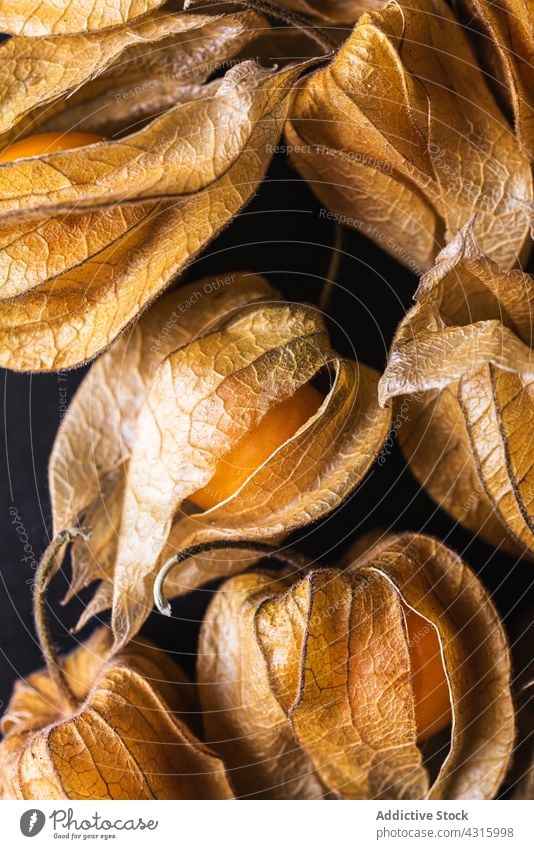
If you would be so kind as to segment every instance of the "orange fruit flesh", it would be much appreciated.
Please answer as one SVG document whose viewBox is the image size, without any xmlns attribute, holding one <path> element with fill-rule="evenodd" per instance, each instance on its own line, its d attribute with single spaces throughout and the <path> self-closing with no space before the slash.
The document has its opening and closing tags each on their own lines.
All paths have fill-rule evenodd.
<svg viewBox="0 0 534 849">
<path fill-rule="evenodd" d="M 208 510 L 233 494 L 261 464 L 314 414 L 324 400 L 322 394 L 308 383 L 296 390 L 292 397 L 269 410 L 258 425 L 246 434 L 233 449 L 220 460 L 209 483 L 190 497 L 191 501 L 203 510 Z M 451 711 L 449 691 L 436 630 L 429 622 L 403 604 L 409 641 L 418 741 L 424 741 L 451 723 Z M 90 133 L 74 131 L 64 133 L 52 132 L 39 134 L 17 141 L 0 153 L 0 163 L 10 162 L 18 159 L 82 147 L 101 141 L 103 137 Z"/>
<path fill-rule="evenodd" d="M 103 140 L 102 136 L 84 132 L 74 131 L 70 132 L 51 132 L 34 135 L 15 142 L 0 153 L 0 163 L 12 162 L 19 159 L 86 146 Z"/>
<path fill-rule="evenodd" d="M 306 384 L 295 392 L 291 398 L 271 408 L 258 425 L 247 433 L 232 450 L 220 459 L 209 483 L 188 498 L 202 510 L 208 510 L 232 495 L 263 462 L 313 415 L 324 400 L 323 395 L 310 384 Z M 449 690 L 441 656 L 440 645 L 436 630 L 428 621 L 403 604 L 408 635 L 418 741 L 424 741 L 450 724 L 451 714 Z"/>
<path fill-rule="evenodd" d="M 323 395 L 310 384 L 304 384 L 288 399 L 271 408 L 264 416 L 258 425 L 245 434 L 233 449 L 221 458 L 209 483 L 189 497 L 192 502 L 203 510 L 207 510 L 234 494 L 253 472 L 279 447 L 297 431 L 317 410 L 324 399 Z"/>
<path fill-rule="evenodd" d="M 451 710 L 449 689 L 441 655 L 439 639 L 435 627 L 425 619 L 409 608 L 403 605 L 407 628 L 412 672 L 412 686 L 414 694 L 418 741 L 423 741 L 447 727 L 451 721 Z"/>
</svg>

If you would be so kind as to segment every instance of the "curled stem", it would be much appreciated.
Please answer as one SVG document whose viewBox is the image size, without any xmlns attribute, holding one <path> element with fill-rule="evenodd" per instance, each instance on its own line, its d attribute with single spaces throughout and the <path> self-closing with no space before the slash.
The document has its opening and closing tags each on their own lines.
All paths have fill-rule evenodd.
<svg viewBox="0 0 534 849">
<path fill-rule="evenodd" d="M 210 551 L 228 549 L 235 549 L 246 550 L 260 555 L 265 558 L 277 561 L 297 571 L 301 570 L 308 565 L 303 556 L 299 553 L 290 549 L 284 551 L 268 544 L 246 540 L 221 540 L 196 544 L 184 549 L 172 557 L 163 565 L 155 579 L 153 590 L 154 603 L 161 614 L 171 616 L 171 606 L 164 593 L 163 586 L 166 578 L 173 569 L 191 557 Z"/>
<path fill-rule="evenodd" d="M 326 53 L 331 53 L 336 50 L 338 46 L 327 34 L 322 28 L 311 25 L 307 18 L 285 8 L 282 8 L 275 4 L 271 3 L 266 0 L 225 0 L 224 5 L 234 5 L 262 13 L 273 20 L 281 22 L 296 28 L 312 40 Z M 185 10 L 196 7 L 196 3 L 190 1 L 183 5 Z"/>
<path fill-rule="evenodd" d="M 337 221 L 335 227 L 334 241 L 331 251 L 331 256 L 329 266 L 325 278 L 325 282 L 320 295 L 319 302 L 319 306 L 324 313 L 330 305 L 333 295 L 334 287 L 339 271 L 341 261 L 343 241 L 343 227 Z"/>
<path fill-rule="evenodd" d="M 64 546 L 78 537 L 87 537 L 80 528 L 62 530 L 50 543 L 44 553 L 39 565 L 35 579 L 34 610 L 35 625 L 38 638 L 46 663 L 49 676 L 69 706 L 75 709 L 77 705 L 77 700 L 69 685 L 63 669 L 57 657 L 56 650 L 50 632 L 46 608 L 46 591 L 49 581 L 55 570 L 56 558 Z"/>
</svg>

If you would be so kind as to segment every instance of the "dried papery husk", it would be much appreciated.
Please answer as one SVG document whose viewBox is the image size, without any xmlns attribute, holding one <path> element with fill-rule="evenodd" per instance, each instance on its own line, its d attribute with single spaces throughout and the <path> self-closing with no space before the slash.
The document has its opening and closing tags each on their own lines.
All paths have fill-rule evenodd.
<svg viewBox="0 0 534 849">
<path fill-rule="evenodd" d="M 194 686 L 168 656 L 146 641 L 126 647 L 121 654 L 109 659 L 113 638 L 108 628 L 101 628 L 61 661 L 56 657 L 46 622 L 44 594 L 54 557 L 77 532 L 66 532 L 52 542 L 40 565 L 34 598 L 37 632 L 47 664 L 47 668 L 18 681 L 1 723 L 4 738 L 0 746 L 0 794 L 6 799 L 155 799 L 234 798 L 221 758 L 201 742 L 190 727 L 197 719 L 198 705 Z"/>
<path fill-rule="evenodd" d="M 113 584 L 113 629 L 119 644 L 139 628 L 150 609 L 154 565 L 195 542 L 248 536 L 260 539 L 275 539 L 293 529 L 319 519 L 340 504 L 366 474 L 387 433 L 390 416 L 380 417 L 376 399 L 377 375 L 368 367 L 341 359 L 330 350 L 318 310 L 291 304 L 273 304 L 241 311 L 222 330 L 168 357 L 154 378 L 144 409 L 139 414 L 136 436 L 128 468 Z M 324 367 L 332 369 L 332 388 L 317 412 L 248 478 L 234 494 L 205 512 L 183 515 L 182 504 L 198 490 L 208 486 L 219 460 L 255 427 L 271 407 L 289 398 Z M 243 561 L 199 559 L 175 573 L 175 592 L 179 595 L 214 578 L 244 569 Z"/>
<path fill-rule="evenodd" d="M 468 224 L 439 256 L 434 268 L 422 279 L 411 310 L 399 325 L 380 386 L 380 398 L 383 403 L 396 396 L 407 396 L 408 411 L 398 436 L 414 475 L 438 503 L 457 520 L 495 546 L 502 546 L 514 554 L 534 550 L 532 502 L 534 485 L 531 456 L 534 449 L 532 429 L 534 364 L 531 343 L 534 290 L 531 276 L 519 270 L 504 271 L 483 254 L 474 236 L 472 224 Z"/>
<path fill-rule="evenodd" d="M 79 699 L 79 708 L 74 712 L 64 705 L 45 671 L 39 671 L 18 682 L 2 721 L 4 739 L 0 745 L 0 783 L 3 799 L 159 799 L 232 798 L 233 794 L 220 758 L 201 742 L 188 727 L 189 714 L 195 714 L 195 701 L 192 695 L 193 686 L 163 652 L 145 642 L 129 647 L 111 662 L 103 662 L 112 642 L 108 629 L 99 629 L 90 639 L 65 658 L 64 667 L 72 687 Z"/>
<path fill-rule="evenodd" d="M 429 268 L 440 250 L 476 212 L 475 232 L 483 250 L 505 268 L 525 257 L 530 249 L 528 222 L 522 208 L 533 198 L 531 160 L 498 106 L 480 70 L 465 31 L 443 0 L 407 2 L 388 3 L 382 10 L 363 15 L 330 64 L 307 77 L 297 89 L 286 133 L 293 163 L 326 207 L 342 222 L 355 227 L 418 274 Z"/>
<path fill-rule="evenodd" d="M 514 760 L 514 768 L 510 777 L 510 798 L 521 800 L 531 800 L 534 796 L 534 745 L 532 741 L 532 730 L 534 718 L 534 678 L 518 687 L 516 694 L 519 743 Z"/>
<path fill-rule="evenodd" d="M 419 535 L 387 536 L 354 560 L 350 552 L 338 568 L 309 568 L 307 572 L 258 570 L 229 579 L 215 595 L 202 625 L 197 664 L 206 736 L 224 759 L 239 797 L 296 798 L 464 799 L 491 798 L 497 793 L 510 759 L 514 738 L 514 718 L 510 687 L 510 666 L 506 639 L 499 617 L 479 580 L 455 554 L 433 539 Z M 417 742 L 408 639 L 403 611 L 407 605 L 437 629 L 450 690 L 453 719 L 450 749 L 433 784 L 429 780 Z"/>
<path fill-rule="evenodd" d="M 15 370 L 54 370 L 82 364 L 103 350 L 142 311 L 245 204 L 260 183 L 285 121 L 289 89 L 307 63 L 291 63 L 277 70 L 268 70 L 252 60 L 240 61 L 238 55 L 268 25 L 264 18 L 249 11 L 219 16 L 155 12 L 130 23 L 101 32 L 39 39 L 15 37 L 0 46 L 4 78 L 0 83 L 4 121 L 0 146 L 39 131 L 78 129 L 102 134 L 106 139 L 80 148 L 21 159 L 0 165 L 0 363 Z M 220 65 L 231 65 L 224 75 L 210 81 L 208 77 Z"/>
<path fill-rule="evenodd" d="M 279 296 L 263 278 L 243 274 L 202 281 L 171 293 L 144 316 L 129 337 L 122 337 L 91 369 L 65 417 L 51 457 L 50 472 L 55 534 L 77 522 L 91 530 L 90 540 L 75 543 L 72 593 L 96 578 L 102 581 L 82 620 L 112 605 L 112 624 L 118 647 L 138 631 L 152 606 L 152 585 L 157 568 L 174 554 L 195 543 L 223 538 L 277 539 L 290 530 L 320 519 L 340 504 L 366 474 L 387 435 L 391 414 L 377 405 L 378 374 L 366 366 L 340 357 L 331 349 L 321 315 L 316 308 L 279 301 Z M 231 497 L 216 498 L 213 508 L 200 512 L 187 499 L 210 484 L 218 462 L 278 404 L 292 398 L 297 390 L 327 370 L 332 386 L 318 410 L 250 475 Z M 242 570 L 250 560 L 222 555 L 195 558 L 174 572 L 174 593 L 179 595 L 214 578 Z"/>
<path fill-rule="evenodd" d="M 112 642 L 108 629 L 101 629 L 65 659 L 64 667 L 72 686 L 80 700 L 79 707 L 74 713 L 62 703 L 44 670 L 18 682 L 2 721 L 3 741 L 0 745 L 0 783 L 3 799 L 164 799 L 233 798 L 222 760 L 195 736 L 188 726 L 188 713 L 195 713 L 195 702 L 191 695 L 192 685 L 163 652 L 146 643 L 131 646 L 109 663 L 102 662 Z"/>
<path fill-rule="evenodd" d="M 436 781 L 429 791 L 429 798 L 438 799 L 471 798 L 492 798 L 497 793 L 508 767 L 513 749 L 515 730 L 509 651 L 504 627 L 488 593 L 481 582 L 461 558 L 437 540 L 423 535 L 400 534 L 384 539 L 369 550 L 365 558 L 365 568 L 378 571 L 395 585 L 404 603 L 436 628 L 442 648 L 443 661 L 450 688 L 452 713 L 451 746 Z"/>
<path fill-rule="evenodd" d="M 384 6 L 387 0 L 279 0 L 275 3 L 258 3 L 264 12 L 270 13 L 274 20 L 291 26 L 291 18 L 284 20 L 285 10 L 296 13 L 304 19 L 300 20 L 296 15 L 293 24 L 296 27 L 308 18 L 312 18 L 331 25 L 355 22 L 363 13 Z M 238 5 L 247 5 L 247 0 L 232 0 L 226 3 L 221 0 L 197 0 L 186 0 L 186 8 L 194 10 L 203 7 L 226 8 Z M 332 33 L 343 32 L 342 28 L 332 26 Z"/>
<path fill-rule="evenodd" d="M 117 3 L 106 0 L 94 0 L 90 2 L 75 0 L 46 0 L 36 3 L 31 0 L 3 0 L 0 12 L 0 31 L 5 33 L 35 37 L 81 33 L 103 30 L 123 24 L 128 24 L 154 10 L 166 5 L 166 0 L 133 0 L 127 3 Z"/>
<path fill-rule="evenodd" d="M 301 14 L 321 19 L 327 22 L 344 23 L 351 23 L 357 20 L 363 13 L 383 6 L 387 0 L 325 0 L 280 0 L 279 5 L 288 7 Z"/>
<path fill-rule="evenodd" d="M 489 83 L 506 102 L 513 114 L 516 133 L 525 149 L 532 156 L 534 152 L 534 5 L 532 0 L 501 0 L 489 3 L 478 0 L 457 0 L 460 7 L 465 7 L 465 16 L 471 23 L 474 19 L 479 25 L 481 32 L 477 44 L 488 70 Z"/>
<path fill-rule="evenodd" d="M 514 617 L 514 621 L 510 623 L 510 638 L 514 676 L 513 681 L 513 689 L 516 712 L 517 736 L 512 765 L 506 779 L 505 798 L 532 800 L 534 796 L 534 741 L 532 731 L 534 724 L 534 661 L 532 653 L 532 640 L 534 632 L 534 619 L 531 608 L 527 612 L 519 617 Z"/>
</svg>

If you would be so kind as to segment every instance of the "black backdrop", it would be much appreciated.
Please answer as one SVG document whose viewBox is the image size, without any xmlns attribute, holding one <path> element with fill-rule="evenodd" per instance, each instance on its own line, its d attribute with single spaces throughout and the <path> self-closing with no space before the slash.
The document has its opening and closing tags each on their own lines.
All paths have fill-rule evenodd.
<svg viewBox="0 0 534 849">
<path fill-rule="evenodd" d="M 65 383 L 55 375 L 26 375 L 7 372 L 3 376 L 4 449 L 7 467 L 1 478 L 0 625 L 0 699 L 5 705 L 14 681 L 42 664 L 35 638 L 31 610 L 32 563 L 24 549 L 25 535 L 37 560 L 46 546 L 50 531 L 50 507 L 47 489 L 47 462 L 60 417 L 64 388 L 70 400 L 86 370 L 78 369 L 68 373 Z M 275 157 L 267 179 L 252 202 L 222 235 L 190 266 L 185 279 L 243 269 L 263 274 L 290 299 L 316 302 L 329 265 L 335 225 L 321 214 L 321 204 L 298 178 L 283 153 Z M 527 614 L 527 591 L 532 581 L 532 565 L 525 561 L 519 562 L 495 552 L 454 523 L 419 487 L 404 464 L 396 444 L 383 467 L 376 465 L 351 499 L 322 525 L 294 535 L 297 546 L 303 551 L 332 560 L 347 542 L 376 527 L 423 531 L 437 536 L 465 557 L 487 585 L 508 627 Z M 411 301 L 418 280 L 359 232 L 345 229 L 342 261 L 329 318 L 332 340 L 340 352 L 351 355 L 354 348 L 360 360 L 382 371 L 394 329 Z M 214 589 L 212 585 L 173 603 L 173 620 L 153 613 L 142 632 L 178 658 L 184 667 L 193 672 L 198 623 Z M 76 642 L 68 631 L 78 617 L 87 594 L 63 608 L 58 603 L 68 581 L 68 571 L 56 579 L 49 596 L 56 641 L 65 650 Z M 93 626 L 89 625 L 80 636 L 87 634 Z"/>
</svg>

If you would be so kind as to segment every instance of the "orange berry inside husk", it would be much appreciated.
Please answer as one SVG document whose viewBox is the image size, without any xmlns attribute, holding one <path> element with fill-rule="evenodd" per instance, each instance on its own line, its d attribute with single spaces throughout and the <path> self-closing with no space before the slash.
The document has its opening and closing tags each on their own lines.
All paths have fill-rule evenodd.
<svg viewBox="0 0 534 849">
<path fill-rule="evenodd" d="M 411 681 L 414 695 L 416 724 L 418 741 L 422 742 L 447 727 L 451 721 L 451 709 L 449 688 L 442 658 L 440 644 L 436 628 L 429 622 L 414 611 L 403 604 L 403 608 L 407 629 L 411 668 Z"/>
<path fill-rule="evenodd" d="M 236 446 L 220 459 L 209 483 L 189 497 L 192 502 L 206 511 L 235 493 L 254 471 L 260 466 L 316 412 L 324 399 L 323 395 L 310 384 L 304 384 L 288 399 L 271 408 L 256 427 L 243 436 Z M 436 629 L 425 619 L 403 604 L 408 636 L 418 740 L 423 741 L 450 725 L 451 711 L 449 690 Z M 78 148 L 102 141 L 104 137 L 92 133 L 74 131 L 70 132 L 50 132 L 33 135 L 15 142 L 0 153 L 0 163 L 12 162 L 19 159 Z"/>
<path fill-rule="evenodd" d="M 189 500 L 202 509 L 207 510 L 234 494 L 254 471 L 267 460 L 269 456 L 296 432 L 317 410 L 324 400 L 323 395 L 310 384 L 304 384 L 288 399 L 271 408 L 264 416 L 256 427 L 247 432 L 231 450 L 218 461 L 214 474 L 207 485 L 190 496 Z"/>
<path fill-rule="evenodd" d="M 85 132 L 73 131 L 71 132 L 50 132 L 38 134 L 16 141 L 0 153 L 0 163 L 12 162 L 20 159 L 87 146 L 103 140 L 104 137 L 94 134 Z"/>
<path fill-rule="evenodd" d="M 305 384 L 296 391 L 292 397 L 270 409 L 257 426 L 244 435 L 236 446 L 220 459 L 209 483 L 189 497 L 194 504 L 204 510 L 210 509 L 235 493 L 253 472 L 279 447 L 297 431 L 317 410 L 324 399 L 322 394 L 310 384 Z M 411 667 L 411 680 L 414 696 L 418 742 L 424 741 L 449 725 L 451 720 L 451 711 L 449 690 L 442 659 L 437 631 L 431 623 L 403 604 L 409 647 Z"/>
</svg>

